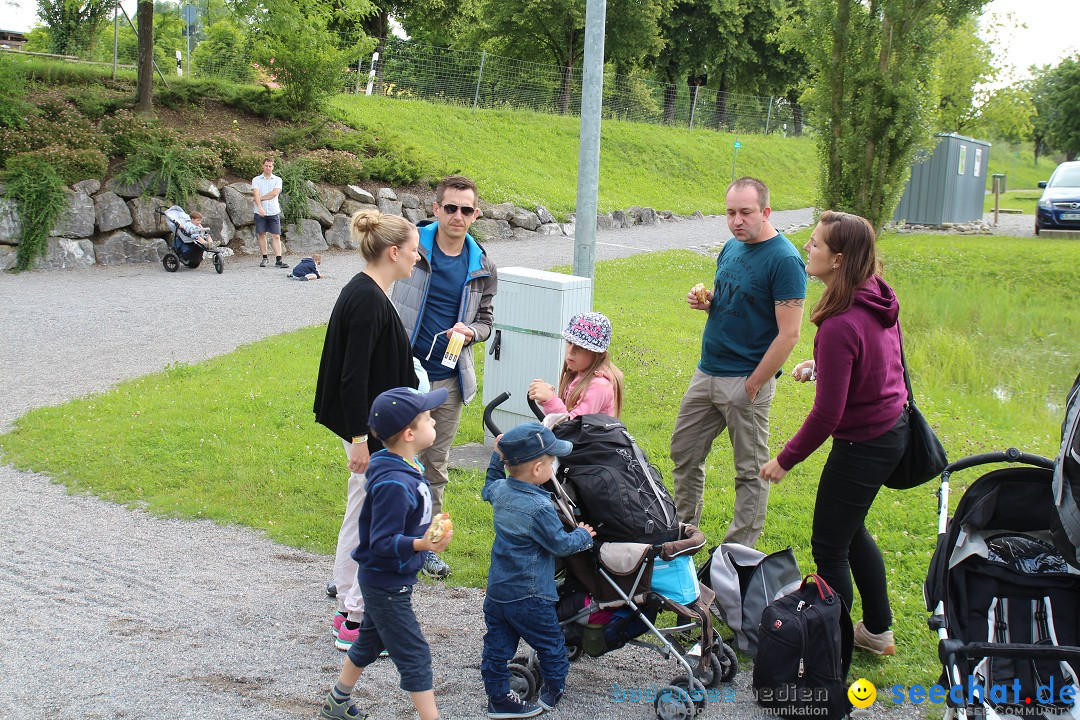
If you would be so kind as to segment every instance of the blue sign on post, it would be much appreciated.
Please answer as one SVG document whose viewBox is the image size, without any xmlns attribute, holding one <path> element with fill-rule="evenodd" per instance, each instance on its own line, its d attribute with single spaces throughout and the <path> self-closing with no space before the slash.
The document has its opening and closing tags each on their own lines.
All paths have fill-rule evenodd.
<svg viewBox="0 0 1080 720">
<path fill-rule="evenodd" d="M 182 11 L 182 17 L 187 25 L 195 25 L 197 18 L 197 11 L 196 7 L 190 4 L 188 4 L 183 6 Z"/>
<path fill-rule="evenodd" d="M 742 147 L 742 143 L 736 140 L 737 141 L 734 141 L 733 146 L 736 149 L 738 149 Z"/>
<path fill-rule="evenodd" d="M 736 177 L 737 158 L 738 150 L 743 145 L 737 140 L 733 141 L 734 153 L 733 161 L 732 178 L 732 182 L 734 182 Z"/>
</svg>

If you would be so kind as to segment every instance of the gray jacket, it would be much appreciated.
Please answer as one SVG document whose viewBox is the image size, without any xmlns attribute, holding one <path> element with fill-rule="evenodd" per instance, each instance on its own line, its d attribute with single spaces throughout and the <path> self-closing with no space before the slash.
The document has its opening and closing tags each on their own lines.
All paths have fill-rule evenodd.
<svg viewBox="0 0 1080 720">
<path fill-rule="evenodd" d="M 493 298 L 497 291 L 497 269 L 484 250 L 470 235 L 466 235 L 465 250 L 469 255 L 467 291 L 463 296 L 457 319 L 474 331 L 473 342 L 485 342 L 491 334 L 493 322 Z M 431 273 L 430 255 L 439 224 L 433 223 L 419 229 L 420 239 L 418 250 L 420 257 L 409 279 L 395 282 L 391 296 L 416 352 L 415 342 L 420 326 L 420 320 L 427 298 Z M 475 397 L 477 390 L 476 372 L 472 352 L 462 351 L 458 363 L 458 374 L 463 401 L 466 405 Z"/>
</svg>

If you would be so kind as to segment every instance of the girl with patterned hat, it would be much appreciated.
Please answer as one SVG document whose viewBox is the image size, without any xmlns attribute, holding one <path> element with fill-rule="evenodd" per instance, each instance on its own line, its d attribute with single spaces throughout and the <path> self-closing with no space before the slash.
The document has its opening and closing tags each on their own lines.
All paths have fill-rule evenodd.
<svg viewBox="0 0 1080 720">
<path fill-rule="evenodd" d="M 598 413 L 620 417 L 623 391 L 623 374 L 611 361 L 608 351 L 612 334 L 612 325 L 608 318 L 598 312 L 583 312 L 572 316 L 563 335 L 566 343 L 566 353 L 557 391 L 555 387 L 538 378 L 531 383 L 528 394 L 547 414 L 567 413 L 572 417 L 587 414 Z"/>
</svg>

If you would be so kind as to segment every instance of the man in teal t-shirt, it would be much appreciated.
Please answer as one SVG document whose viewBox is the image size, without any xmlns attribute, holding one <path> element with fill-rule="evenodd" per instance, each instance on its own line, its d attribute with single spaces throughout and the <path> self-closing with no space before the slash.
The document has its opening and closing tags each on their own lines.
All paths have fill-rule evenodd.
<svg viewBox="0 0 1080 720">
<path fill-rule="evenodd" d="M 728 226 L 735 238 L 726 242 L 719 256 L 712 291 L 705 290 L 703 299 L 693 290 L 686 296 L 690 308 L 707 311 L 700 361 L 680 406 L 671 443 L 676 503 L 681 521 L 696 525 L 700 524 L 705 480 L 705 461 L 715 438 L 727 427 L 735 464 L 735 508 L 724 541 L 753 546 L 762 531 L 767 509 L 769 482 L 759 478 L 760 469 L 769 459 L 769 413 L 777 375 L 799 338 L 807 281 L 803 259 L 793 244 L 770 224 L 769 190 L 761 181 L 745 176 L 729 185 L 726 195 Z"/>
</svg>

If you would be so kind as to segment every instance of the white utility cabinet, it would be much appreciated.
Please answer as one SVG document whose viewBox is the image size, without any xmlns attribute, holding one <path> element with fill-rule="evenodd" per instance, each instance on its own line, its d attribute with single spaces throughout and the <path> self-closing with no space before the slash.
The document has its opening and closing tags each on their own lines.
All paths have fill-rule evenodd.
<svg viewBox="0 0 1080 720">
<path fill-rule="evenodd" d="M 590 278 L 520 267 L 498 269 L 498 290 L 495 300 L 495 321 L 492 334 L 487 341 L 487 355 L 484 366 L 483 401 L 485 406 L 506 390 L 512 396 L 491 415 L 494 423 L 504 432 L 521 423 L 537 419 L 527 404 L 527 388 L 534 378 L 541 378 L 557 386 L 565 352 L 565 343 L 562 333 L 572 315 L 592 309 L 592 282 Z M 485 427 L 485 443 L 492 446 L 493 438 Z"/>
</svg>

